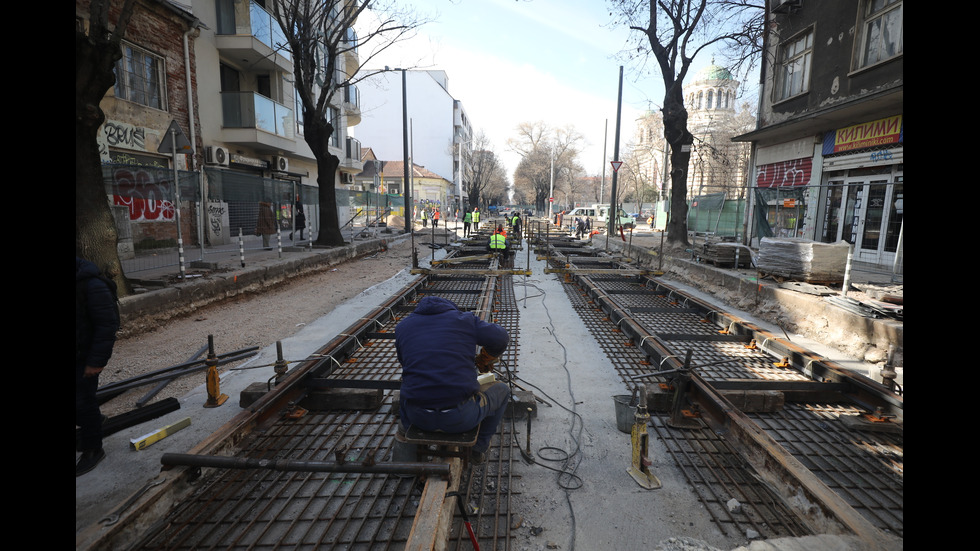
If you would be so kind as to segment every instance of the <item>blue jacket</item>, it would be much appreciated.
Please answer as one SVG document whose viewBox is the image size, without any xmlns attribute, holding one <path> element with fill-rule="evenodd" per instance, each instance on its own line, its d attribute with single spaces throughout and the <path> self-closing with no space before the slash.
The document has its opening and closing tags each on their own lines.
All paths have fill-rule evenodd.
<svg viewBox="0 0 980 551">
<path fill-rule="evenodd" d="M 493 356 L 500 356 L 507 347 L 509 336 L 504 327 L 483 321 L 473 314 L 460 311 L 454 303 L 441 297 L 426 296 L 421 299 L 414 312 L 399 322 L 395 329 L 397 357 L 402 366 L 401 399 L 423 407 L 438 409 L 457 405 L 479 390 L 475 360 L 478 346 L 482 346 Z"/>
</svg>

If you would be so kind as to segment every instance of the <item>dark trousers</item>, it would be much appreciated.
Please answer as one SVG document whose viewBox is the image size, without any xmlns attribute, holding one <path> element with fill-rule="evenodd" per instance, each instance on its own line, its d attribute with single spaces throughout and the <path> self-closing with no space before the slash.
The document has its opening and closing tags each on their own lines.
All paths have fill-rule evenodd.
<svg viewBox="0 0 980 551">
<path fill-rule="evenodd" d="M 102 448 L 102 417 L 96 395 L 99 376 L 84 377 L 84 363 L 76 363 L 76 424 L 80 429 L 80 447 L 79 451 L 94 450 Z"/>
<path fill-rule="evenodd" d="M 454 407 L 436 410 L 423 408 L 415 404 L 410 400 L 403 400 L 400 407 L 401 422 L 404 428 L 414 426 L 427 431 L 440 431 L 450 433 L 461 433 L 472 429 L 482 422 L 475 446 L 474 451 L 485 453 L 489 447 L 492 436 L 496 433 L 505 411 L 507 402 L 510 398 L 510 388 L 504 383 L 498 382 L 475 394 L 469 399 Z"/>
</svg>

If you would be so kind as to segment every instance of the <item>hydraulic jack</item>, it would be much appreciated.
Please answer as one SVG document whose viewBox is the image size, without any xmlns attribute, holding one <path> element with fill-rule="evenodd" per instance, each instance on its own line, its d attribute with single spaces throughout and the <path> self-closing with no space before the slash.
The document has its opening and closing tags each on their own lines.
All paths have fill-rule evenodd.
<svg viewBox="0 0 980 551">
<path fill-rule="evenodd" d="M 651 462 L 648 456 L 649 446 L 649 434 L 647 430 L 647 425 L 651 419 L 647 409 L 646 385 L 640 385 L 640 398 L 635 415 L 635 421 L 631 432 L 632 452 L 632 463 L 627 472 L 643 487 L 647 489 L 659 489 L 662 485 L 660 480 L 650 472 L 649 467 Z"/>
<path fill-rule="evenodd" d="M 208 398 L 204 406 L 208 408 L 219 407 L 228 399 L 228 396 L 220 392 L 219 375 L 217 370 L 218 360 L 214 350 L 214 346 L 213 335 L 208 335 L 208 344 L 209 352 L 205 363 L 207 364 L 206 386 Z"/>
</svg>

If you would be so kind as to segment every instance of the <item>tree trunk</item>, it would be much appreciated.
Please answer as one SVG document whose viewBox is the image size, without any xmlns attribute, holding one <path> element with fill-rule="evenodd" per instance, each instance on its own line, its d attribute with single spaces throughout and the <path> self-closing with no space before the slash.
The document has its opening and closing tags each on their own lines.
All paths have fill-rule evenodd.
<svg viewBox="0 0 980 551">
<path fill-rule="evenodd" d="M 343 246 L 345 241 L 340 229 L 340 225 L 337 204 L 335 184 L 336 176 L 340 161 L 338 157 L 329 152 L 329 141 L 334 129 L 330 123 L 324 120 L 317 121 L 314 117 L 307 117 L 304 122 L 306 142 L 310 147 L 317 162 L 317 181 L 319 189 L 319 231 L 316 241 L 317 245 L 330 247 L 335 246 Z"/>
<path fill-rule="evenodd" d="M 99 104 L 106 93 L 115 83 L 113 68 L 116 61 L 121 55 L 118 45 L 90 40 L 82 33 L 76 33 L 76 255 L 91 261 L 116 282 L 119 297 L 131 294 L 131 288 L 123 272 L 117 249 L 117 233 L 102 176 L 101 159 L 97 137 L 105 116 Z"/>
<path fill-rule="evenodd" d="M 671 191 L 669 220 L 667 226 L 668 242 L 685 246 L 689 244 L 687 233 L 687 176 L 690 157 L 690 147 L 693 143 L 693 136 L 687 128 L 688 114 L 683 103 L 683 98 L 681 86 L 677 82 L 665 95 L 665 105 L 663 109 L 663 119 L 665 139 L 670 146 L 671 156 Z"/>
</svg>

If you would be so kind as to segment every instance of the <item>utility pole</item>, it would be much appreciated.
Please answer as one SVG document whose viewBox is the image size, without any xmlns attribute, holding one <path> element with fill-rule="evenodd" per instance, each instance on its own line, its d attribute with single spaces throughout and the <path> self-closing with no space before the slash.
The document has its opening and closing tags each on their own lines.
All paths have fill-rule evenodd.
<svg viewBox="0 0 980 551">
<path fill-rule="evenodd" d="M 607 219 L 607 250 L 608 246 L 609 234 L 614 231 L 618 222 L 617 193 L 618 170 L 613 170 L 612 181 L 610 210 Z M 621 122 L 622 91 L 623 71 L 623 66 L 620 66 L 617 106 L 617 114 L 614 145 L 614 161 L 619 163 L 620 128 Z"/>
</svg>

